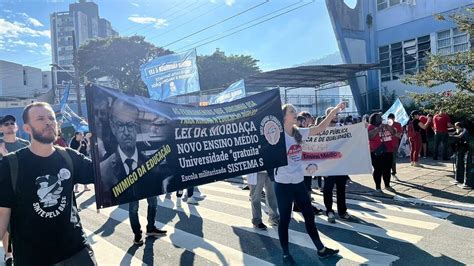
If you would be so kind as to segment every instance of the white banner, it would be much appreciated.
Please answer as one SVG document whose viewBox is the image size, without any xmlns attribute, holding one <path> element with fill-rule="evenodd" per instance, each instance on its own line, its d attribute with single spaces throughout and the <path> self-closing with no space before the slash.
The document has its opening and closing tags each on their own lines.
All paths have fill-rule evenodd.
<svg viewBox="0 0 474 266">
<path fill-rule="evenodd" d="M 338 127 L 330 127 L 318 135 L 308 137 L 303 144 L 303 155 L 302 159 L 305 175 L 310 176 L 326 176 L 345 175 L 368 174 L 372 174 L 372 169 L 368 138 L 368 132 L 363 122 L 357 124 Z"/>
</svg>

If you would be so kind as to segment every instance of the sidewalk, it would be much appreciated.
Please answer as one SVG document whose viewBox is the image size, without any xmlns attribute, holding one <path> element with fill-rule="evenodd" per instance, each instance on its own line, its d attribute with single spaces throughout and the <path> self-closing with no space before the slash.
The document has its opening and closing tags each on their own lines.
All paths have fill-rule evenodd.
<svg viewBox="0 0 474 266">
<path fill-rule="evenodd" d="M 388 198 L 413 198 L 425 201 L 433 201 L 454 204 L 468 204 L 474 206 L 474 190 L 466 190 L 450 183 L 453 179 L 454 175 L 452 162 L 444 161 L 435 161 L 431 159 L 421 159 L 420 162 L 424 167 L 418 168 L 410 166 L 408 159 L 399 159 L 397 165 L 397 175 L 400 181 L 396 181 L 392 175 L 391 186 L 396 190 L 396 194 L 391 193 L 384 190 Z M 371 175 L 358 175 L 356 176 L 351 176 L 352 181 L 347 188 L 347 193 L 351 194 L 368 195 L 372 196 L 375 186 L 373 179 Z"/>
</svg>

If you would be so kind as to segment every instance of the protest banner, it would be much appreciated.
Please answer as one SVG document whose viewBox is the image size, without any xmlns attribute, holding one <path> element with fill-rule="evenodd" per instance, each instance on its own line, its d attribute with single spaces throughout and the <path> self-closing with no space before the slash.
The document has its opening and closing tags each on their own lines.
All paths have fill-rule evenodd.
<svg viewBox="0 0 474 266">
<path fill-rule="evenodd" d="M 366 127 L 362 122 L 357 124 L 339 127 L 329 127 L 324 131 L 317 135 L 308 137 L 303 143 L 302 148 L 303 153 L 302 160 L 305 175 L 310 176 L 329 176 L 342 175 L 365 174 L 370 174 L 372 170 L 368 139 L 368 133 Z"/>
<path fill-rule="evenodd" d="M 240 80 L 232 84 L 225 90 L 217 95 L 214 96 L 210 98 L 209 104 L 215 104 L 228 102 L 242 98 L 246 96 L 246 92 L 244 80 Z"/>
<path fill-rule="evenodd" d="M 399 98 L 397 98 L 397 99 L 391 107 L 383 114 L 382 118 L 387 121 L 389 113 L 393 113 L 395 116 L 395 120 L 401 124 L 403 126 L 404 126 L 408 123 L 409 119 L 409 117 L 404 107 Z"/>
<path fill-rule="evenodd" d="M 287 164 L 282 118 L 280 95 L 278 90 L 272 90 L 224 104 L 200 107 L 161 102 L 138 96 L 131 96 L 119 91 L 90 84 L 86 87 L 86 92 L 90 124 L 93 134 L 93 144 L 92 154 L 94 166 L 97 207 L 101 208 L 116 205 L 215 181 L 282 166 Z"/>
<path fill-rule="evenodd" d="M 140 67 L 141 74 L 141 78 L 148 87 L 149 94 L 151 99 L 162 101 L 170 97 L 200 91 L 199 77 L 198 72 L 196 54 L 196 50 L 192 50 L 178 54 L 172 54 L 159 57 L 145 64 Z"/>
</svg>

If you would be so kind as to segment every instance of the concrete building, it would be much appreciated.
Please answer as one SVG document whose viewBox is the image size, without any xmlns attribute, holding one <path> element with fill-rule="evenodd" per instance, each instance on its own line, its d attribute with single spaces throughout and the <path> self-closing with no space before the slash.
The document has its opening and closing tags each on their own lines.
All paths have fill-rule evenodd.
<svg viewBox="0 0 474 266">
<path fill-rule="evenodd" d="M 423 92 L 426 88 L 402 84 L 399 80 L 406 75 L 415 73 L 423 69 L 426 63 L 426 52 L 445 55 L 468 50 L 474 47 L 473 37 L 457 29 L 456 24 L 449 20 L 440 21 L 435 18 L 435 14 L 449 15 L 456 12 L 462 12 L 468 7 L 474 7 L 474 1 L 468 0 L 358 0 L 355 7 L 351 8 L 345 4 L 343 0 L 325 0 L 344 63 L 380 63 L 381 70 L 368 71 L 367 76 L 351 80 L 349 84 L 357 107 L 363 113 L 381 109 L 381 93 L 394 91 L 398 96 L 402 96 L 409 92 Z M 441 91 L 454 88 L 453 84 L 445 84 L 434 89 L 434 91 Z"/>
<path fill-rule="evenodd" d="M 33 98 L 38 95 L 45 93 L 50 88 L 50 84 L 46 89 L 43 82 L 43 74 L 41 69 L 28 66 L 24 66 L 16 63 L 0 60 L 0 97 L 29 98 Z"/>
</svg>

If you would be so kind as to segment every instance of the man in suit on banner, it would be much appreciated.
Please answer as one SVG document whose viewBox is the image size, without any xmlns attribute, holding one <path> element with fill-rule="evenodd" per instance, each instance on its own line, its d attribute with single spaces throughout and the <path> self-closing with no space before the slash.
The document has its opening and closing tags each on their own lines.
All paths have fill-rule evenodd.
<svg viewBox="0 0 474 266">
<path fill-rule="evenodd" d="M 116 99 L 112 104 L 109 121 L 111 130 L 117 141 L 118 145 L 116 151 L 100 164 L 101 180 L 100 186 L 102 193 L 102 197 L 105 201 L 110 200 L 110 203 L 114 203 L 114 196 L 111 189 L 136 169 L 144 164 L 147 160 L 145 156 L 138 151 L 136 144 L 139 125 L 138 124 L 139 110 L 134 106 L 120 99 Z M 116 198 L 122 202 L 126 202 L 138 198 L 145 193 L 142 189 L 153 189 L 154 185 L 153 180 L 149 174 L 140 178 Z M 137 200 L 129 203 L 129 216 L 131 225 L 134 235 L 134 244 L 140 245 L 143 244 L 141 227 L 139 222 L 138 213 L 139 204 Z M 147 198 L 148 206 L 147 219 L 148 223 L 146 233 L 147 236 L 156 236 L 166 234 L 166 231 L 159 230 L 154 226 L 157 206 L 157 200 L 155 196 Z"/>
</svg>

